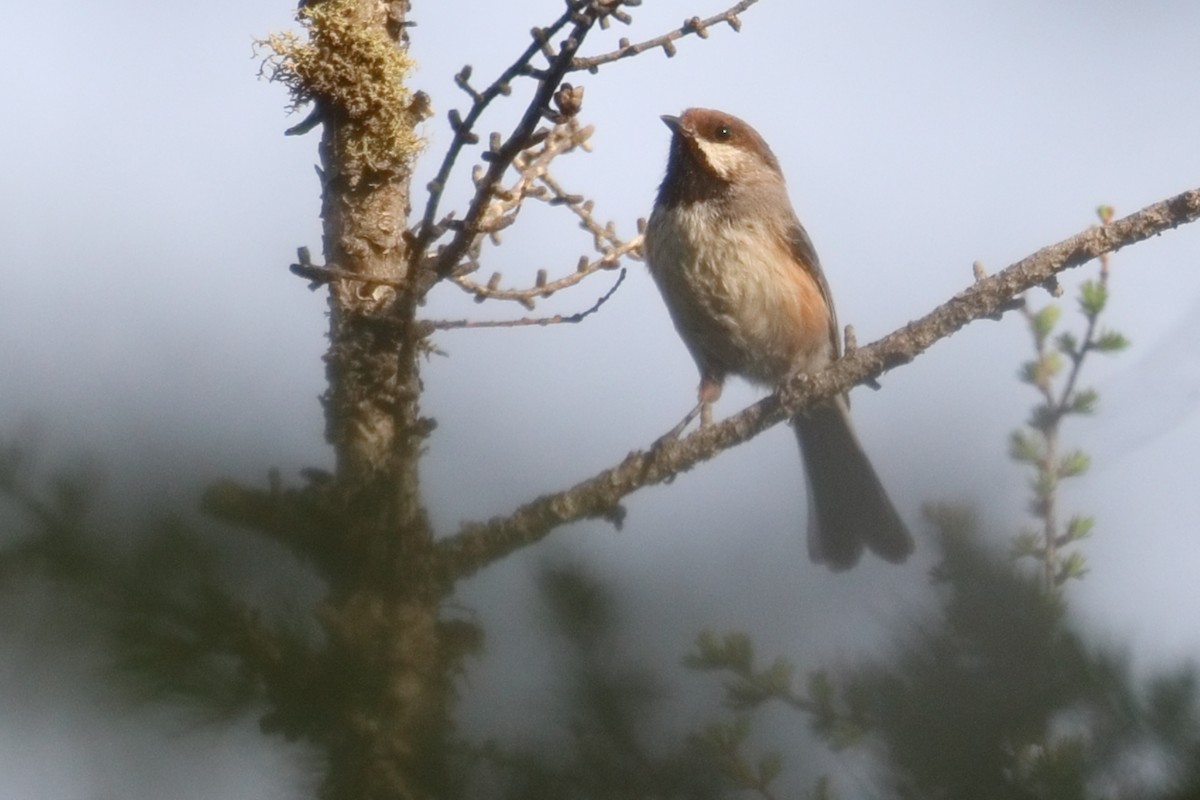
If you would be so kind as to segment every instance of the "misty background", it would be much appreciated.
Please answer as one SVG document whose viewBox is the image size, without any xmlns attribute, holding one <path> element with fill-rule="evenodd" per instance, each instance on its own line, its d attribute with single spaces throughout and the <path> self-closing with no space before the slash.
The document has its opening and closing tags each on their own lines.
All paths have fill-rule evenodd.
<svg viewBox="0 0 1200 800">
<path fill-rule="evenodd" d="M 333 466 L 323 435 L 325 298 L 286 271 L 299 245 L 321 246 L 315 134 L 285 138 L 284 88 L 258 80 L 253 39 L 293 25 L 294 2 L 247 1 L 186 6 L 126 2 L 21 4 L 0 31 L 0 93 L 9 112 L 0 131 L 0 436 L 33 440 L 45 471 L 83 466 L 102 475 L 102 510 L 120 525 L 161 510 L 193 515 L 202 487 L 220 476 L 265 484 L 267 471 Z M 1194 3 L 761 3 L 745 12 L 740 35 L 720 25 L 706 41 L 688 37 L 673 60 L 654 52 L 570 79 L 587 89 L 581 120 L 596 127 L 592 152 L 559 159 L 555 173 L 566 189 L 595 198 L 595 215 L 629 237 L 648 212 L 665 163 L 668 134 L 657 116 L 700 104 L 733 112 L 757 127 L 779 156 L 797 210 L 819 251 L 843 321 L 866 343 L 925 313 L 969 284 L 974 260 L 992 271 L 1093 224 L 1101 202 L 1125 215 L 1199 182 L 1200 6 Z M 837 576 L 806 561 L 802 475 L 792 435 L 782 426 L 664 485 L 632 495 L 622 532 L 600 523 L 576 524 L 472 579 L 456 600 L 487 629 L 487 648 L 464 679 L 460 719 L 479 734 L 553 737 L 555 649 L 538 644 L 537 570 L 549 560 L 584 564 L 611 587 L 629 624 L 627 647 L 671 674 L 701 628 L 749 630 L 764 649 L 813 668 L 877 649 L 924 601 L 931 558 L 920 511 L 929 500 L 969 503 L 1001 545 L 1025 520 L 1027 474 L 1006 456 L 1008 433 L 1023 422 L 1035 394 L 1014 377 L 1032 350 L 1019 315 L 975 324 L 853 397 L 857 428 L 896 504 L 918 534 L 918 555 L 901 568 L 871 560 Z M 1063 491 L 1064 512 L 1094 514 L 1097 531 L 1083 546 L 1091 572 L 1067 590 L 1073 613 L 1100 639 L 1129 647 L 1139 668 L 1198 657 L 1200 630 L 1195 623 L 1200 415 L 1200 231 L 1184 228 L 1114 255 L 1108 322 L 1134 341 L 1115 359 L 1089 361 L 1083 382 L 1100 390 L 1100 414 L 1066 428 L 1067 441 L 1094 454 L 1094 471 Z M 693 405 L 696 373 L 642 264 L 630 261 L 625 283 L 602 311 L 577 326 L 440 333 L 426 371 L 425 413 L 439 420 L 422 473 L 430 513 L 443 533 L 589 476 L 665 432 Z M 46 625 L 62 616 L 54 598 L 20 587 L 0 593 L 0 798 L 286 797 L 311 778 L 305 755 L 257 732 L 253 718 L 214 729 L 108 696 L 87 630 L 52 636 Z M 559 1 L 414 3 L 414 85 L 434 98 L 412 197 L 416 207 L 450 137 L 445 112 L 466 103 L 451 77 L 467 62 L 488 82 L 559 9 Z M 567 273 L 589 242 L 564 211 L 530 207 L 484 264 L 521 286 L 540 268 Z M 634 10 L 633 30 L 614 29 L 589 42 L 589 54 L 725 9 L 727 3 L 658 0 Z M 440 287 L 425 313 L 431 318 L 522 316 L 523 308 L 474 303 L 453 286 Z M 545 313 L 582 311 L 616 279 L 605 274 L 538 307 Z M 723 417 L 764 394 L 734 381 L 717 408 Z M 1074 288 L 1095 264 L 1065 276 L 1064 324 L 1074 326 Z M 519 98 L 485 116 L 481 130 L 501 129 L 520 109 Z M 463 202 L 471 188 L 466 169 L 457 172 L 444 208 Z"/>
</svg>

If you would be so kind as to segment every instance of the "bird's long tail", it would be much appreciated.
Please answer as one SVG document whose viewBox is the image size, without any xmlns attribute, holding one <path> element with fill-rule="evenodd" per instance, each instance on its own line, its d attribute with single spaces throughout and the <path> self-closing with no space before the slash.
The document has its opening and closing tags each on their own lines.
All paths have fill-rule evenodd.
<svg viewBox="0 0 1200 800">
<path fill-rule="evenodd" d="M 885 560 L 896 563 L 904 561 L 913 549 L 913 539 L 889 498 L 853 430 L 845 402 L 840 398 L 832 404 L 819 407 L 798 415 L 793 421 L 806 470 L 809 502 L 808 545 L 811 559 L 838 571 L 852 567 L 861 555 L 864 545 Z"/>
</svg>

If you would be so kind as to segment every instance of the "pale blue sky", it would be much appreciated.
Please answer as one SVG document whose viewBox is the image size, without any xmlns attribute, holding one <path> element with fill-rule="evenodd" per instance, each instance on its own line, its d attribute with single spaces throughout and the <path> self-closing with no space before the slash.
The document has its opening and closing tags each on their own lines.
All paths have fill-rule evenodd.
<svg viewBox="0 0 1200 800">
<path fill-rule="evenodd" d="M 113 464 L 114 483 L 145 481 L 120 470 L 148 458 L 169 467 L 148 483 L 174 497 L 191 498 L 199 481 L 223 473 L 260 481 L 269 466 L 329 465 L 320 416 L 325 301 L 285 270 L 299 244 L 320 250 L 314 135 L 284 138 L 283 89 L 256 80 L 251 39 L 288 25 L 294 2 L 258 0 L 196 4 L 22 3 L 0 31 L 0 93 L 6 107 L 0 176 L 0 433 L 33 419 L 46 427 L 52 457 L 89 449 Z M 975 259 L 993 270 L 1090 225 L 1100 202 L 1126 213 L 1200 183 L 1199 4 L 1191 2 L 761 2 L 743 16 L 744 29 L 681 42 L 674 60 L 655 52 L 573 80 L 585 86 L 584 120 L 597 126 L 593 153 L 563 160 L 558 175 L 570 190 L 594 196 L 597 215 L 631 234 L 661 178 L 668 135 L 657 116 L 701 104 L 742 115 L 771 142 L 829 276 L 841 317 L 865 343 L 924 313 L 968 284 Z M 434 519 L 445 531 L 595 472 L 669 428 L 693 402 L 695 372 L 640 264 L 630 263 L 630 278 L 603 313 L 574 328 L 446 333 L 427 373 L 426 411 L 440 420 L 424 475 Z M 1136 343 L 1124 356 L 1092 365 L 1085 382 L 1102 390 L 1102 416 L 1067 429 L 1067 438 L 1097 452 L 1096 472 L 1065 493 L 1067 508 L 1097 515 L 1088 579 L 1071 590 L 1077 612 L 1148 659 L 1200 656 L 1194 616 L 1200 497 L 1196 492 L 1199 382 L 1200 228 L 1171 233 L 1115 257 L 1110 321 Z M 927 559 L 897 569 L 872 563 L 835 577 L 804 560 L 801 474 L 790 433 L 781 428 L 663 487 L 633 496 L 624 533 L 581 524 L 559 538 L 619 585 L 641 625 L 682 654 L 699 624 L 749 628 L 809 666 L 844 656 L 892 622 L 889 611 L 924 585 Z M 978 323 L 853 398 L 861 435 L 903 513 L 918 529 L 925 500 L 970 500 L 1001 535 L 1015 527 L 1025 505 L 1023 473 L 1005 459 L 1006 438 L 1034 397 L 1013 378 L 1028 349 L 1020 318 Z M 110 723 L 101 712 L 11 715 L 12 700 L 0 699 L 0 798 L 100 796 L 209 796 L 190 786 L 195 753 L 143 736 L 147 761 L 167 759 L 162 781 L 131 789 L 97 739 Z M 437 115 L 424 126 L 430 149 L 415 185 L 423 186 L 448 138 L 445 111 L 465 104 L 450 78 L 467 61 L 482 84 L 559 8 L 558 2 L 414 2 L 415 86 L 431 93 Z M 540 268 L 569 271 L 588 241 L 552 214 L 529 213 L 490 262 L 515 283 Z M 529 570 L 541 554 L 509 560 L 465 589 L 463 600 L 504 596 L 484 671 L 527 657 L 503 631 L 530 601 Z M 725 3 L 648 0 L 620 36 L 641 39 Z M 508 672 L 511 692 L 479 697 L 473 713 L 484 722 L 535 695 L 536 670 Z M 260 774 L 263 798 L 288 794 L 268 751 L 247 767 L 242 733 L 230 733 L 228 768 Z M 524 313 L 492 304 L 480 307 L 441 287 L 427 309 L 431 315 Z M 603 279 L 546 308 L 583 309 L 607 286 Z M 719 413 L 734 411 L 762 392 L 733 384 Z M 2 685 L 25 685 L 17 662 L 0 653 Z M 41 765 L 23 752 L 85 755 Z M 502 105 L 484 126 L 501 126 L 519 109 Z M 469 183 L 463 170 L 447 200 L 462 201 Z"/>
</svg>

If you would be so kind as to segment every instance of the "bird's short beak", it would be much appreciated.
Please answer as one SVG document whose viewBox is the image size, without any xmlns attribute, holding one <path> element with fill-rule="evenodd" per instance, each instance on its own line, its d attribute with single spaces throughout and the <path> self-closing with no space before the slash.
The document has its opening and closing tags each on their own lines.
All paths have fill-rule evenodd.
<svg viewBox="0 0 1200 800">
<path fill-rule="evenodd" d="M 661 115 L 661 119 L 673 133 L 681 133 L 682 130 L 681 125 L 682 125 L 681 120 L 678 116 L 670 115 Z"/>
</svg>

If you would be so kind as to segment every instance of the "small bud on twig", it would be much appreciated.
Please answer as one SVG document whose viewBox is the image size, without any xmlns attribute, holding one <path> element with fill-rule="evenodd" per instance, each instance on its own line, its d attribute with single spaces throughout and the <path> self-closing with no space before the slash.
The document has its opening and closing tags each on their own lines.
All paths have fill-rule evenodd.
<svg viewBox="0 0 1200 800">
<path fill-rule="evenodd" d="M 576 87 L 569 83 L 564 82 L 553 97 L 554 104 L 559 112 L 565 119 L 569 119 L 577 115 L 581 111 L 584 90 L 582 86 Z"/>
</svg>

